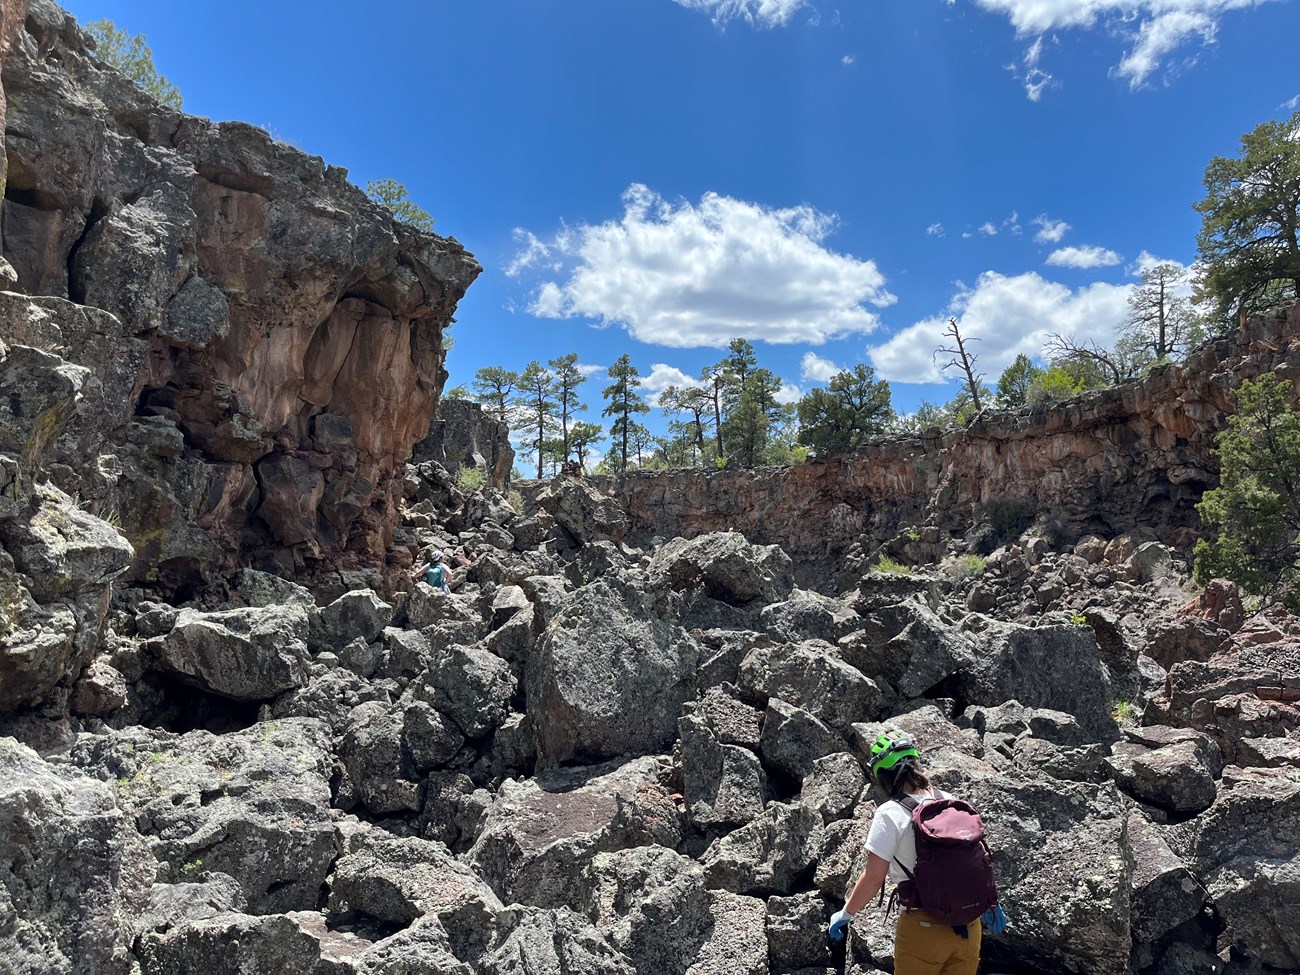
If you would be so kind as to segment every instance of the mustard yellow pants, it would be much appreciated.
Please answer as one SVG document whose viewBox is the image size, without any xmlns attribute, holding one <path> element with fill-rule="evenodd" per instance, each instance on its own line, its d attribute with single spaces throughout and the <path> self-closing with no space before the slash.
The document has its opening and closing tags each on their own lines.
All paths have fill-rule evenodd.
<svg viewBox="0 0 1300 975">
<path fill-rule="evenodd" d="M 904 911 L 898 919 L 894 949 L 894 975 L 976 975 L 979 962 L 982 929 L 979 919 L 967 925 L 968 938 L 963 938 L 948 925 L 941 924 L 922 911 Z"/>
</svg>

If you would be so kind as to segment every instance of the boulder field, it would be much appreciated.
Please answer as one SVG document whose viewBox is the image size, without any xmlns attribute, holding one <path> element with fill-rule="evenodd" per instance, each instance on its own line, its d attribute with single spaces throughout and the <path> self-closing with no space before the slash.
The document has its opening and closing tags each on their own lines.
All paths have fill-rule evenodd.
<svg viewBox="0 0 1300 975">
<path fill-rule="evenodd" d="M 907 574 L 867 573 L 837 595 L 796 587 L 790 557 L 732 531 L 633 547 L 610 499 L 577 478 L 551 481 L 522 512 L 494 488 L 466 494 L 438 464 L 408 469 L 419 540 L 478 557 L 457 570 L 450 598 L 419 584 L 405 592 L 349 591 L 325 603 L 297 584 L 249 568 L 237 575 L 225 606 L 179 607 L 136 596 L 107 604 L 98 652 L 65 692 L 5 716 L 0 741 L 0 955 L 11 972 L 591 973 L 804 975 L 891 970 L 891 925 L 874 905 L 854 919 L 846 957 L 830 955 L 824 926 L 864 862 L 865 830 L 878 801 L 863 766 L 870 742 L 889 725 L 916 738 L 937 785 L 974 801 L 984 812 L 1010 931 L 985 940 L 985 968 L 1002 973 L 1268 973 L 1300 968 L 1295 919 L 1300 907 L 1300 621 L 1284 615 L 1248 615 L 1230 584 L 1194 589 L 1178 556 L 1128 536 L 1053 550 L 1031 532 L 992 552 L 978 573 L 956 558 Z M 72 518 L 61 536 L 69 549 L 101 552 L 92 525 Z M 26 537 L 25 564 L 36 562 L 41 536 Z"/>
</svg>

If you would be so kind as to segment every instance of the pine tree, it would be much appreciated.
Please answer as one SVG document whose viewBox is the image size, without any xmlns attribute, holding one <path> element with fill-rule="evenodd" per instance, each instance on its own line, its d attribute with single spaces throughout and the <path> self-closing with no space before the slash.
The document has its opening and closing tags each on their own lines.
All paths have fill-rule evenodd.
<svg viewBox="0 0 1300 975">
<path fill-rule="evenodd" d="M 144 35 L 131 35 L 117 27 L 111 20 L 103 19 L 86 24 L 86 29 L 96 41 L 95 56 L 120 71 L 161 103 L 178 111 L 182 109 L 182 97 L 177 87 L 160 74 L 154 66 L 152 52 Z"/>
<path fill-rule="evenodd" d="M 603 390 L 602 395 L 608 403 L 601 416 L 613 417 L 611 436 L 619 445 L 618 471 L 625 471 L 627 467 L 634 415 L 649 412 L 649 407 L 635 390 L 641 385 L 638 370 L 631 364 L 629 355 L 623 354 L 607 372 L 614 382 Z"/>
<path fill-rule="evenodd" d="M 588 409 L 587 405 L 581 402 L 578 395 L 578 387 L 585 382 L 587 377 L 577 368 L 578 353 L 572 353 L 548 361 L 553 372 L 561 429 L 561 444 L 562 462 L 567 462 L 570 454 L 570 438 L 569 431 L 570 421 L 576 413 Z"/>
<path fill-rule="evenodd" d="M 525 367 L 518 380 L 519 395 L 516 402 L 521 414 L 527 417 L 528 426 L 532 434 L 532 438 L 524 442 L 524 446 L 536 452 L 538 480 L 542 478 L 549 435 L 555 427 L 558 405 L 553 398 L 556 389 L 554 376 L 535 359 Z"/>
</svg>

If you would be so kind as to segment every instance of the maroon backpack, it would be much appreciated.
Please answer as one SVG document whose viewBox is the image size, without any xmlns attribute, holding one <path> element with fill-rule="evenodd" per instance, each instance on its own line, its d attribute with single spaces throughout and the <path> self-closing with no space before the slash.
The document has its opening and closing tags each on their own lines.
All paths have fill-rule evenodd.
<svg viewBox="0 0 1300 975">
<path fill-rule="evenodd" d="M 984 839 L 984 828 L 979 814 L 971 804 L 961 799 L 938 799 L 923 803 L 910 796 L 902 796 L 895 799 L 911 812 L 917 855 L 915 873 L 898 864 L 910 879 L 898 884 L 897 896 L 905 907 L 924 911 L 940 923 L 957 926 L 972 922 L 998 902 L 990 851 Z"/>
</svg>

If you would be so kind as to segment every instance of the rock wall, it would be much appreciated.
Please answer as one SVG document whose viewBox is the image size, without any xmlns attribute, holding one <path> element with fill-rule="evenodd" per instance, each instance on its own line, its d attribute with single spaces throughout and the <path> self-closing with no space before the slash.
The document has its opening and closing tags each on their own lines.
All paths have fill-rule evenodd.
<svg viewBox="0 0 1300 975">
<path fill-rule="evenodd" d="M 1201 347 L 1183 363 L 1160 367 L 1143 379 L 1082 395 L 1053 407 L 989 413 L 965 429 L 888 440 L 796 467 L 715 472 L 678 471 L 593 480 L 628 512 L 631 538 L 691 536 L 734 529 L 756 543 L 781 545 L 801 565 L 825 565 L 843 557 L 851 547 L 878 544 L 914 526 L 925 535 L 965 534 L 983 519 L 1051 517 L 1068 536 L 1094 532 L 1108 538 L 1144 524 L 1171 542 L 1184 542 L 1197 522 L 1194 506 L 1205 489 L 1218 481 L 1212 441 L 1233 408 L 1231 391 L 1240 381 L 1269 371 L 1300 380 L 1300 304 Z"/>
<path fill-rule="evenodd" d="M 95 59 L 87 36 L 49 0 L 34 0 L 5 64 L 7 179 L 3 208 L 3 254 L 17 273 L 16 294 L 0 297 L 0 336 L 11 345 L 34 346 L 91 371 L 75 415 L 61 437 L 33 458 L 47 476 L 100 514 L 115 513 L 136 554 L 125 581 L 148 581 L 174 593 L 192 590 L 216 573 L 246 563 L 297 576 L 384 564 L 397 517 L 404 461 L 426 432 L 445 379 L 442 331 L 480 267 L 456 240 L 425 234 L 395 221 L 347 180 L 346 173 L 240 122 L 214 123 L 161 107 L 130 81 Z"/>
<path fill-rule="evenodd" d="M 413 464 L 435 461 L 454 474 L 464 467 L 472 467 L 483 471 L 488 486 L 503 490 L 509 483 L 515 455 L 509 440 L 509 428 L 484 412 L 479 404 L 457 399 L 445 399 L 440 402 L 427 436 L 416 445 L 412 457 Z"/>
</svg>

